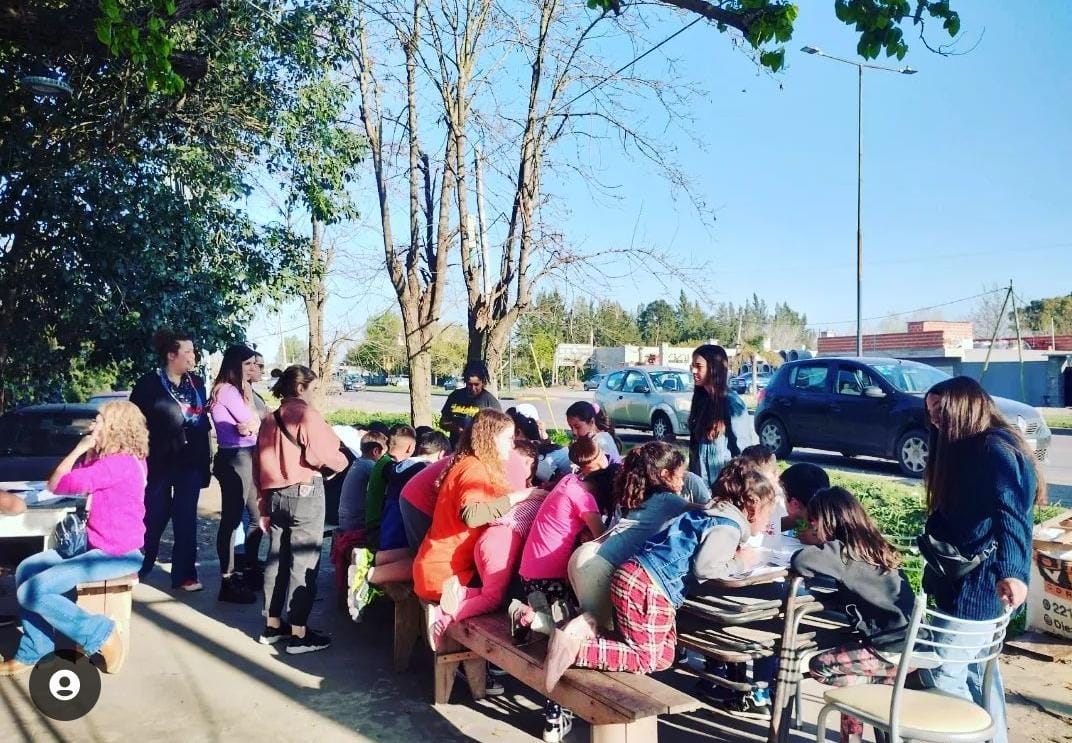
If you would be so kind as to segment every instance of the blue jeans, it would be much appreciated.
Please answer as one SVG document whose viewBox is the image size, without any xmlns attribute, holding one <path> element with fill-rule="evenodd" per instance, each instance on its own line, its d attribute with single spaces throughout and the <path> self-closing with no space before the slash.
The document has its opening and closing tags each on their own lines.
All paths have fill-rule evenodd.
<svg viewBox="0 0 1072 743">
<path fill-rule="evenodd" d="M 151 472 L 146 486 L 145 497 L 146 514 L 145 519 L 146 528 L 144 550 L 144 561 L 139 572 L 140 579 L 146 577 L 153 569 L 159 550 L 160 539 L 170 519 L 174 538 L 171 579 L 172 586 L 177 587 L 187 580 L 197 580 L 196 558 L 197 554 L 197 505 L 202 483 L 202 473 L 193 468 L 173 467 L 162 472 Z"/>
<path fill-rule="evenodd" d="M 970 700 L 982 707 L 985 663 L 964 664 L 956 663 L 920 672 L 924 679 L 930 677 L 930 685 L 936 688 L 959 697 Z M 991 681 L 990 702 L 987 709 L 997 728 L 992 739 L 993 743 L 1008 743 L 1008 731 L 1005 704 L 1005 694 L 999 665 L 995 665 Z M 953 648 L 933 648 L 938 655 L 944 658 L 956 658 L 965 659 L 971 657 L 970 652 Z M 934 617 L 934 626 L 947 627 L 956 630 L 958 623 Z M 953 644 L 966 644 L 968 640 L 952 638 L 944 635 L 935 641 Z"/>
<path fill-rule="evenodd" d="M 55 650 L 55 632 L 60 633 L 81 646 L 87 655 L 95 654 L 112 633 L 114 622 L 104 615 L 88 613 L 65 595 L 81 583 L 118 578 L 134 572 L 142 565 L 142 553 L 136 550 L 119 556 L 110 555 L 98 549 L 65 560 L 53 549 L 32 556 L 19 563 L 16 572 L 17 598 L 19 603 L 23 634 L 14 657 L 17 662 L 32 665 Z"/>
</svg>

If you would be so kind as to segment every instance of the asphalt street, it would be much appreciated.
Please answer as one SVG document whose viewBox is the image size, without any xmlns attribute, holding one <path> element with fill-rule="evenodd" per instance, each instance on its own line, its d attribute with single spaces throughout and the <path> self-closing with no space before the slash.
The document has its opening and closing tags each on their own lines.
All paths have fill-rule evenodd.
<svg viewBox="0 0 1072 743">
<path fill-rule="evenodd" d="M 525 390 L 515 395 L 504 395 L 501 399 L 504 409 L 522 402 L 535 405 L 545 423 L 550 427 L 565 428 L 565 412 L 569 405 L 578 400 L 592 400 L 593 393 L 558 388 L 549 390 L 545 393 L 541 390 Z M 836 453 L 796 448 L 788 459 L 791 461 L 809 461 L 826 468 L 885 477 L 910 482 L 914 481 L 902 477 L 896 463 L 867 457 L 846 458 Z M 1051 503 L 1072 506 L 1072 436 L 1055 434 L 1043 470 L 1049 486 L 1049 499 Z M 368 412 L 404 413 L 409 411 L 408 395 L 401 391 L 389 392 L 374 387 L 360 392 L 349 392 L 330 398 L 328 404 L 331 409 L 352 408 Z M 621 429 L 619 435 L 626 443 L 641 443 L 651 438 L 646 432 Z M 433 408 L 438 410 L 445 401 L 445 393 L 438 391 L 433 398 Z"/>
</svg>

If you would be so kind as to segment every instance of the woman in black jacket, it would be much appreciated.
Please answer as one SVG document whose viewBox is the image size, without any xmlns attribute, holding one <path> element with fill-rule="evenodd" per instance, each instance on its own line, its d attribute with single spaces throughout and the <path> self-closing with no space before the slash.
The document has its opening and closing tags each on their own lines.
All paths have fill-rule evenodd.
<svg viewBox="0 0 1072 743">
<path fill-rule="evenodd" d="M 145 496 L 146 515 L 145 556 L 139 577 L 143 578 L 152 570 L 158 553 L 160 538 L 170 519 L 174 535 L 171 579 L 172 587 L 194 592 L 203 589 L 197 577 L 197 506 L 200 490 L 208 485 L 210 473 L 209 421 L 206 411 L 206 392 L 203 379 L 191 373 L 196 364 L 196 352 L 190 335 L 163 328 L 154 335 L 153 341 L 161 367 L 142 376 L 135 385 L 130 400 L 141 410 L 147 421 L 149 432 L 148 474 Z"/>
<path fill-rule="evenodd" d="M 924 397 L 931 428 L 927 468 L 925 474 L 928 514 L 924 535 L 955 548 L 962 558 L 977 564 L 969 570 L 956 568 L 927 563 L 922 588 L 935 599 L 939 611 L 961 620 L 989 620 L 1000 616 L 1003 611 L 1020 607 L 1026 599 L 1031 555 L 1033 505 L 1045 499 L 1045 486 L 1035 458 L 1019 431 L 1005 420 L 990 397 L 974 379 L 957 376 L 934 385 Z M 983 698 L 983 664 L 963 665 L 946 664 L 931 673 L 935 685 L 943 691 L 981 703 Z M 989 710 L 998 728 L 993 740 L 997 743 L 1008 741 L 1001 674 L 995 669 Z M 936 648 L 940 655 L 953 655 L 955 648 Z"/>
</svg>

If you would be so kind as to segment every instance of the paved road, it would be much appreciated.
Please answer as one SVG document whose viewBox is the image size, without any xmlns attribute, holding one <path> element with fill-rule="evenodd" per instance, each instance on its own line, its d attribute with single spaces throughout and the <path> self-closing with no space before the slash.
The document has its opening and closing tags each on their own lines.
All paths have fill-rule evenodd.
<svg viewBox="0 0 1072 743">
<path fill-rule="evenodd" d="M 1055 435 L 1050 449 L 1048 461 L 1042 468 L 1049 486 L 1049 502 L 1072 506 L 1072 436 Z M 850 472 L 884 476 L 908 482 L 916 482 L 902 477 L 896 464 L 887 461 L 865 457 L 849 459 L 838 454 L 815 450 L 797 449 L 790 457 L 790 461 L 809 461 L 824 467 Z M 536 406 L 543 420 L 551 425 L 552 420 L 560 427 L 565 427 L 565 409 L 576 400 L 591 400 L 594 393 L 559 389 L 549 390 L 545 398 L 543 390 L 523 390 L 514 396 L 503 396 L 504 408 L 522 402 L 530 403 Z M 370 412 L 375 411 L 402 413 L 409 411 L 408 396 L 402 393 L 387 392 L 371 388 L 362 392 L 349 392 L 329 400 L 331 408 L 355 408 Z M 628 443 L 642 443 L 650 438 L 646 433 L 626 429 L 621 432 L 622 439 Z M 433 408 L 439 409 L 446 397 L 437 395 L 433 399 Z"/>
</svg>

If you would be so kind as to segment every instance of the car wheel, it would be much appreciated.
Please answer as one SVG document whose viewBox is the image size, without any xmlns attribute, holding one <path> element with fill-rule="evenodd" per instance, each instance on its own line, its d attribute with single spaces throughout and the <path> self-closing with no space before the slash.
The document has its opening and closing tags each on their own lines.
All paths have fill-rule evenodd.
<svg viewBox="0 0 1072 743">
<path fill-rule="evenodd" d="M 759 442 L 773 452 L 778 459 L 785 459 L 792 450 L 784 425 L 777 418 L 766 418 L 759 429 Z"/>
<path fill-rule="evenodd" d="M 653 414 L 651 423 L 652 427 L 652 436 L 656 440 L 673 442 L 677 439 L 673 429 L 671 421 L 665 413 L 658 411 Z"/>
<path fill-rule="evenodd" d="M 916 429 L 909 431 L 902 435 L 898 442 L 896 451 L 897 461 L 902 472 L 906 475 L 912 477 L 922 477 L 927 461 L 929 450 L 929 440 L 927 435 L 924 431 Z"/>
</svg>

